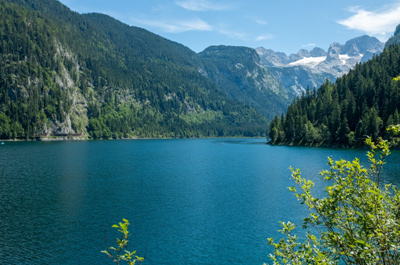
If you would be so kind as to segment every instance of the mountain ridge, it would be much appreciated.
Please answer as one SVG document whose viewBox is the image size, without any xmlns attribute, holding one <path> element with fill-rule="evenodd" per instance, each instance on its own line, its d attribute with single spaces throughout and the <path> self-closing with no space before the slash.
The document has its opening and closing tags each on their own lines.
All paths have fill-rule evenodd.
<svg viewBox="0 0 400 265">
<path fill-rule="evenodd" d="M 96 139 L 144 137 L 199 137 L 222 136 L 260 136 L 265 134 L 267 120 L 254 109 L 245 104 L 229 99 L 222 90 L 198 71 L 203 62 L 198 55 L 183 45 L 168 40 L 146 30 L 124 24 L 106 15 L 93 14 L 80 15 L 58 2 L 51 0 L 7 0 L 0 2 L 0 37 L 6 41 L 1 42 L 0 71 L 0 138 L 19 139 L 28 139 L 74 135 Z"/>
<path fill-rule="evenodd" d="M 400 44 L 400 25 L 398 25 L 395 30 L 394 35 L 390 38 L 389 39 L 385 44 L 385 48 L 389 48 L 392 45 Z"/>
<path fill-rule="evenodd" d="M 323 84 L 326 78 L 333 82 L 354 67 L 357 63 L 361 63 L 367 61 L 372 58 L 374 54 L 379 54 L 384 49 L 384 44 L 374 37 L 364 35 L 347 41 L 344 45 L 335 42 L 331 44 L 327 51 L 317 47 L 310 51 L 302 49 L 297 53 L 288 56 L 284 53 L 271 50 L 260 47 L 256 49 L 263 62 L 272 73 L 284 84 L 287 89 L 291 89 L 295 94 L 299 95 L 308 88 L 318 87 Z M 300 77 L 295 73 L 301 72 Z"/>
<path fill-rule="evenodd" d="M 287 91 L 262 63 L 260 57 L 254 49 L 246 47 L 220 45 L 207 47 L 203 52 L 199 53 L 200 57 L 206 62 L 207 66 L 204 71 L 211 80 L 222 88 L 229 97 L 233 99 L 250 105 L 258 110 L 270 120 L 277 114 L 283 113 L 292 98 Z"/>
<path fill-rule="evenodd" d="M 4 40 L 0 45 L 0 127 L 0 138 L 25 139 L 72 135 L 96 139 L 144 137 L 260 136 L 265 134 L 265 127 L 274 115 L 284 113 L 290 102 L 310 88 L 317 87 L 328 79 L 333 82 L 336 78 L 379 52 L 383 44 L 371 37 L 363 36 L 350 40 L 344 44 L 333 43 L 327 51 L 317 47 L 309 51 L 301 48 L 298 53 L 289 55 L 262 48 L 255 49 L 235 46 L 210 46 L 200 53 L 196 53 L 180 43 L 174 42 L 141 28 L 127 25 L 109 16 L 97 13 L 78 14 L 55 0 L 5 0 L 0 3 L 0 37 Z"/>
<path fill-rule="evenodd" d="M 400 45 L 396 45 L 396 41 L 400 33 L 400 26 L 398 26 L 393 37 L 385 44 L 386 48 L 382 52 L 366 62 L 360 64 L 356 64 L 355 68 L 337 79 L 335 83 L 326 80 L 324 84 L 316 90 L 308 90 L 295 100 L 288 108 L 286 114 L 280 117 L 276 116 L 270 125 L 269 136 L 271 144 L 281 144 L 315 146 L 338 146 L 347 147 L 362 146 L 367 135 L 376 140 L 381 137 L 391 140 L 394 146 L 399 146 L 400 139 L 386 128 L 400 123 L 399 107 L 400 97 L 400 83 L 398 79 L 400 72 Z M 354 50 L 354 44 L 347 47 Z M 356 54 L 361 50 L 355 49 Z"/>
</svg>

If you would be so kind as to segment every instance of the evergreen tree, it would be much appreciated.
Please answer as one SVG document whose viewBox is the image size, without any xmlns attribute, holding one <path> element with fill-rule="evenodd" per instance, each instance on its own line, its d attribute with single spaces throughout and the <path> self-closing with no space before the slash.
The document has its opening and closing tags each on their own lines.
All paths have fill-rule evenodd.
<svg viewBox="0 0 400 265">
<path fill-rule="evenodd" d="M 340 78 L 332 85 L 328 80 L 320 87 L 316 93 L 305 93 L 289 106 L 286 113 L 281 119 L 284 138 L 280 140 L 271 141 L 272 144 L 284 144 L 289 143 L 307 145 L 336 145 L 349 146 L 362 145 L 366 136 L 370 136 L 374 139 L 381 137 L 393 137 L 383 128 L 400 122 L 398 109 L 400 102 L 400 83 L 397 78 L 400 74 L 400 45 L 394 45 L 386 49 L 378 56 L 363 64 L 359 64 L 347 74 Z M 270 130 L 279 131 L 277 127 L 279 121 L 274 121 L 270 126 Z M 313 138 L 311 135 L 319 136 Z"/>
<path fill-rule="evenodd" d="M 43 136 L 81 135 L 85 137 L 106 139 L 126 137 L 184 137 L 221 136 L 265 136 L 267 119 L 253 108 L 230 99 L 218 86 L 200 73 L 199 68 L 206 68 L 205 63 L 199 55 L 184 46 L 167 40 L 143 29 L 128 26 L 105 15 L 97 14 L 80 15 L 54 0 L 0 0 L 0 138 L 11 139 L 30 139 Z"/>
</svg>

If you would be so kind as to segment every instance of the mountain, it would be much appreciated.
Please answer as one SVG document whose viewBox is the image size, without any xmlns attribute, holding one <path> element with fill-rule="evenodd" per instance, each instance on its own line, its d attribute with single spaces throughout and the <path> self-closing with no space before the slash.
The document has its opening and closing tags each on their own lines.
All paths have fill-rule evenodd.
<svg viewBox="0 0 400 265">
<path fill-rule="evenodd" d="M 362 36 L 348 41 L 343 45 L 336 43 L 331 44 L 327 52 L 322 49 L 317 47 L 310 51 L 305 50 L 301 50 L 296 54 L 292 54 L 288 56 L 284 53 L 278 52 L 260 47 L 256 49 L 263 62 L 277 79 L 288 89 L 295 95 L 299 95 L 308 88 L 320 87 L 327 79 L 333 82 L 339 77 L 346 73 L 358 63 L 365 62 L 372 58 L 374 54 L 378 54 L 383 51 L 384 44 L 374 37 Z"/>
<path fill-rule="evenodd" d="M 386 130 L 388 126 L 400 123 L 399 107 L 400 95 L 400 83 L 397 79 L 400 75 L 400 45 L 391 45 L 382 52 L 365 63 L 358 64 L 346 74 L 339 78 L 333 84 L 328 80 L 317 90 L 309 90 L 291 104 L 288 108 L 286 114 L 275 118 L 271 123 L 269 134 L 272 144 L 319 145 L 354 146 L 362 145 L 367 135 L 375 140 L 379 137 L 389 138 L 393 136 Z M 348 48 L 355 54 L 366 51 L 354 50 L 355 45 L 351 44 L 340 49 Z"/>
<path fill-rule="evenodd" d="M 393 36 L 386 42 L 385 47 L 387 48 L 392 45 L 400 44 L 400 26 L 399 24 L 396 28 L 396 29 Z"/>
<path fill-rule="evenodd" d="M 248 105 L 231 99 L 220 86 L 204 75 L 201 69 L 209 69 L 200 56 L 183 45 L 170 41 L 143 29 L 126 25 L 108 16 L 99 14 L 90 14 L 80 15 L 55 0 L 0 0 L 0 94 L 0 138 L 13 139 L 51 138 L 55 136 L 89 138 L 174 137 L 229 136 L 259 136 L 264 134 L 267 121 L 264 116 Z"/>
<path fill-rule="evenodd" d="M 231 99 L 248 104 L 256 109 L 266 117 L 271 120 L 277 114 L 283 113 L 290 102 L 291 98 L 290 95 L 282 85 L 270 72 L 263 64 L 257 52 L 253 49 L 245 47 L 223 46 L 211 46 L 199 54 L 205 63 L 205 67 L 202 73 L 220 87 Z"/>
</svg>

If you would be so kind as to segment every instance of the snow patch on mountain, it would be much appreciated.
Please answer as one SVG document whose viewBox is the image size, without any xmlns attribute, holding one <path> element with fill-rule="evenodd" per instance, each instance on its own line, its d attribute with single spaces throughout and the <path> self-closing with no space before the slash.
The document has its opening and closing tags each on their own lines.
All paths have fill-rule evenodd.
<svg viewBox="0 0 400 265">
<path fill-rule="evenodd" d="M 356 56 L 351 56 L 347 54 L 340 54 L 339 57 L 343 65 L 351 64 L 353 66 L 358 62 L 360 62 L 363 56 L 363 54 L 359 54 Z"/>
<path fill-rule="evenodd" d="M 339 77 L 351 70 L 358 63 L 362 63 L 372 58 L 374 54 L 378 54 L 383 51 L 384 44 L 374 37 L 366 36 L 362 36 L 348 41 L 343 45 L 336 42 L 331 44 L 327 51 L 317 47 L 310 51 L 302 49 L 298 53 L 287 56 L 286 54 L 261 47 L 256 50 L 262 62 L 275 76 L 287 88 L 292 90 L 295 94 L 299 95 L 309 87 L 315 84 L 315 87 L 319 87 L 327 79 L 333 82 Z"/>
<path fill-rule="evenodd" d="M 301 59 L 294 62 L 289 63 L 287 66 L 297 66 L 301 65 L 302 66 L 306 66 L 311 68 L 315 68 L 315 67 L 326 59 L 326 56 L 322 56 L 320 57 L 305 57 Z"/>
</svg>

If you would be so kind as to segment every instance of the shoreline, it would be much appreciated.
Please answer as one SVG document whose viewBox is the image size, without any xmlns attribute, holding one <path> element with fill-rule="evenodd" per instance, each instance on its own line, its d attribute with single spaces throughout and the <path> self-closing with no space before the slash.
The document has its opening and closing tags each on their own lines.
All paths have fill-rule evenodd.
<svg viewBox="0 0 400 265">
<path fill-rule="evenodd" d="M 192 137 L 188 138 L 162 137 L 133 137 L 127 138 L 95 139 L 90 139 L 89 137 L 81 136 L 47 136 L 45 137 L 36 137 L 32 139 L 0 139 L 0 142 L 33 142 L 37 141 L 39 142 L 44 141 L 42 142 L 63 141 L 101 141 L 124 140 L 157 140 L 180 139 L 233 139 L 242 139 L 240 138 L 249 139 L 265 139 L 265 137 L 254 137 L 238 136 L 216 137 Z"/>
<path fill-rule="evenodd" d="M 301 147 L 316 148 L 320 148 L 339 149 L 358 149 L 367 150 L 371 148 L 367 145 L 357 145 L 353 146 L 343 145 L 325 145 L 327 144 L 316 145 L 296 144 L 292 143 L 278 144 L 273 144 L 268 142 L 265 144 L 272 146 L 276 146 L 295 147 Z M 390 150 L 400 150 L 400 146 L 398 145 L 391 145 L 390 148 Z M 390 146 L 390 141 L 389 144 Z"/>
</svg>

